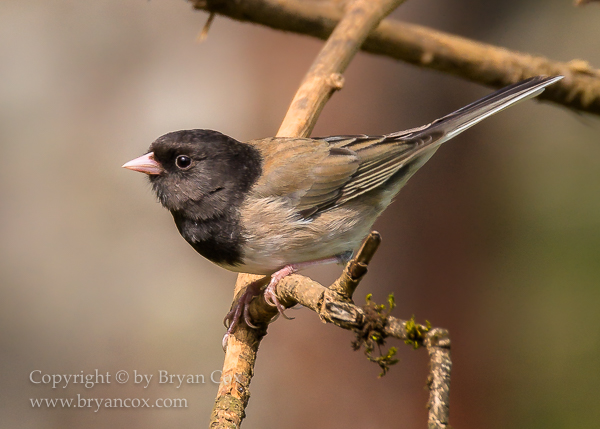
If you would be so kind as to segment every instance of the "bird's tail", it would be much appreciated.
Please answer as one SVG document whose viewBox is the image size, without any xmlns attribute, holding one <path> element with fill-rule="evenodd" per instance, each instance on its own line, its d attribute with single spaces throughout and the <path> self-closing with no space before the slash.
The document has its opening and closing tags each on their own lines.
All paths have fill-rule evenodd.
<svg viewBox="0 0 600 429">
<path fill-rule="evenodd" d="M 391 134 L 385 137 L 403 139 L 419 139 L 427 143 L 421 148 L 423 152 L 427 151 L 432 155 L 431 149 L 436 149 L 443 143 L 490 116 L 503 110 L 519 102 L 536 96 L 543 92 L 546 86 L 551 85 L 564 77 L 562 76 L 547 77 L 543 75 L 524 80 L 501 89 L 452 113 L 441 118 L 425 126 L 401 132 Z"/>
<path fill-rule="evenodd" d="M 538 76 L 524 80 L 501 89 L 452 113 L 441 118 L 430 124 L 426 131 L 430 132 L 441 131 L 444 135 L 438 143 L 440 144 L 448 140 L 490 116 L 503 110 L 521 101 L 535 97 L 544 91 L 545 87 L 551 85 L 564 77 L 562 76 L 556 76 L 550 77 Z"/>
</svg>

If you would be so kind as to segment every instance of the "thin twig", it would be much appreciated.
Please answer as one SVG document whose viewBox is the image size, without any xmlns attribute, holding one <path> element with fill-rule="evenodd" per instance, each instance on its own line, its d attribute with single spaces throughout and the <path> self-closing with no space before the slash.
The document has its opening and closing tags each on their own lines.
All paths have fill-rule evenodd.
<svg viewBox="0 0 600 429">
<path fill-rule="evenodd" d="M 367 238 L 359 250 L 356 257 L 349 262 L 339 279 L 334 282 L 329 288 L 347 300 L 351 300 L 354 292 L 360 281 L 366 272 L 369 263 L 381 242 L 381 235 L 373 230 Z"/>
<path fill-rule="evenodd" d="M 196 43 L 201 43 L 207 39 L 209 31 L 216 15 L 215 13 L 210 13 L 208 18 L 204 26 L 201 31 L 198 35 L 196 39 Z"/>
<path fill-rule="evenodd" d="M 499 88 L 536 75 L 566 75 L 564 79 L 548 88 L 539 97 L 573 109 L 600 115 L 600 70 L 592 68 L 585 60 L 574 60 L 566 63 L 518 52 L 453 35 L 422 26 L 391 20 L 384 20 L 369 36 L 360 48 L 365 51 L 387 56 L 419 66 L 452 74 L 483 85 Z M 217 13 L 237 20 L 257 23 L 276 29 L 304 34 L 323 39 L 327 39 L 343 15 L 340 1 L 266 0 L 190 0 L 195 8 Z"/>
<path fill-rule="evenodd" d="M 429 413 L 428 418 L 428 429 L 448 428 L 449 418 L 449 404 L 451 364 L 450 353 L 450 341 L 448 333 L 446 330 L 435 328 L 426 333 L 424 343 L 427 348 L 430 359 L 430 376 L 428 382 L 430 393 L 428 404 Z"/>
<path fill-rule="evenodd" d="M 329 98 L 333 90 L 341 88 L 341 74 L 371 30 L 378 25 L 380 21 L 404 0 L 355 0 L 348 8 L 346 15 L 340 22 L 339 29 L 325 45 L 309 71 L 290 107 L 278 134 L 288 136 L 306 136 L 312 129 L 323 106 Z M 238 327 L 228 338 L 222 378 L 210 422 L 211 429 L 239 427 L 245 415 L 245 409 L 249 399 L 249 387 L 260 342 L 266 332 L 266 324 L 263 329 L 255 330 L 240 322 Z M 253 281 L 258 281 L 260 277 L 247 274 L 239 274 L 233 296 L 238 296 L 241 290 Z M 267 322 L 273 315 L 273 308 L 269 307 L 266 317 Z M 251 312 L 254 323 L 260 323 L 262 319 Z"/>
</svg>

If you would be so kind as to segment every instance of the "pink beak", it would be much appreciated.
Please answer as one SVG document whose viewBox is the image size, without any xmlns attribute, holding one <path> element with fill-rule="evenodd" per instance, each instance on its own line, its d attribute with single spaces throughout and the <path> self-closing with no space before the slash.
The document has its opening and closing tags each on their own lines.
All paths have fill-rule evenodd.
<svg viewBox="0 0 600 429">
<path fill-rule="evenodd" d="M 161 174 L 164 170 L 161 164 L 157 162 L 154 158 L 153 152 L 143 155 L 126 163 L 121 167 L 151 175 L 157 175 Z"/>
</svg>

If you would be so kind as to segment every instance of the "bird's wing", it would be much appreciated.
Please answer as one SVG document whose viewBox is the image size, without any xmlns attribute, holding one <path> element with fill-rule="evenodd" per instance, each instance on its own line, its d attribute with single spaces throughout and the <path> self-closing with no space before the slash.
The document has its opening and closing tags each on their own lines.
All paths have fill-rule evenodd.
<svg viewBox="0 0 600 429">
<path fill-rule="evenodd" d="M 263 157 L 263 171 L 261 177 L 253 187 L 253 191 L 257 196 L 264 197 L 280 196 L 289 198 L 301 216 L 308 217 L 317 212 L 320 208 L 329 206 L 340 197 L 344 185 L 348 183 L 359 167 L 359 157 L 355 152 L 349 149 L 334 146 L 323 140 L 296 138 L 270 138 L 249 142 L 259 149 Z"/>
<path fill-rule="evenodd" d="M 321 212 L 338 206 L 383 184 L 409 162 L 418 151 L 433 140 L 434 134 L 410 138 L 412 131 L 406 131 L 407 139 L 397 134 L 393 136 L 336 136 L 317 139 L 284 138 L 256 140 L 252 142 L 263 154 L 263 174 L 253 188 L 253 192 L 260 197 L 279 196 L 289 198 L 302 217 L 311 217 Z"/>
</svg>

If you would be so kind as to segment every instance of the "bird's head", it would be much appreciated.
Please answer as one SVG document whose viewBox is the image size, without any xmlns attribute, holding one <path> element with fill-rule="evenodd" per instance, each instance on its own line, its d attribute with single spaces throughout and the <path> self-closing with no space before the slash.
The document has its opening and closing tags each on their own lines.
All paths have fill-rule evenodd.
<svg viewBox="0 0 600 429">
<path fill-rule="evenodd" d="M 173 132 L 163 135 L 151 144 L 148 153 L 123 165 L 124 168 L 146 173 L 161 204 L 172 212 L 181 212 L 195 220 L 204 220 L 221 214 L 234 202 L 243 200 L 243 193 L 249 189 L 260 173 L 260 155 L 256 149 L 216 131 L 198 129 Z"/>
</svg>

